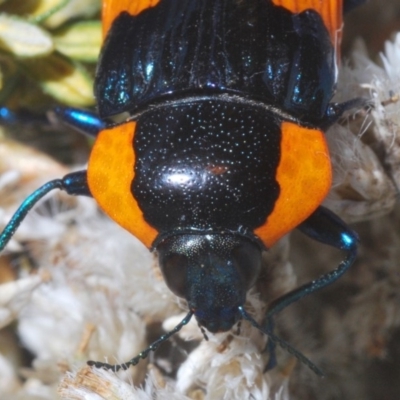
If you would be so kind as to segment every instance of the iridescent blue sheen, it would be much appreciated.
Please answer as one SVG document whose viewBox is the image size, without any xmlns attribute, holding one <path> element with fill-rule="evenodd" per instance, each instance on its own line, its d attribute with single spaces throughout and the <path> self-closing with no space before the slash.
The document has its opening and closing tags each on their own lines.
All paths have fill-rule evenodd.
<svg viewBox="0 0 400 400">
<path fill-rule="evenodd" d="M 16 116 L 9 108 L 5 107 L 0 107 L 0 122 L 4 122 L 7 123 L 7 124 L 16 122 L 17 119 Z"/>
<path fill-rule="evenodd" d="M 2 251 L 9 241 L 14 234 L 16 230 L 24 219 L 28 213 L 37 202 L 53 189 L 60 189 L 64 186 L 61 179 L 56 179 L 45 184 L 38 189 L 27 197 L 15 213 L 0 235 L 0 251 Z"/>
<path fill-rule="evenodd" d="M 346 248 L 351 249 L 356 244 L 357 240 L 354 236 L 355 235 L 350 235 L 346 232 L 343 232 L 341 236 L 342 242 L 343 243 L 342 248 Z"/>
<path fill-rule="evenodd" d="M 97 114 L 89 111 L 80 109 L 65 107 L 57 107 L 54 111 L 63 124 L 67 125 L 84 134 L 95 138 L 100 131 L 105 128 L 105 122 L 99 118 Z"/>
<path fill-rule="evenodd" d="M 57 189 L 66 191 L 69 195 L 83 195 L 90 196 L 90 192 L 87 183 L 86 171 L 78 171 L 73 173 L 68 174 L 61 179 L 52 180 L 44 184 L 25 199 L 4 229 L 0 234 L 0 251 L 2 251 L 14 234 L 17 229 L 33 206 L 41 199 L 52 190 Z"/>
<path fill-rule="evenodd" d="M 107 117 L 126 111 L 134 113 L 147 107 L 154 102 L 159 102 L 169 98 L 183 98 L 188 94 L 233 94 L 260 101 L 280 109 L 307 124 L 318 124 L 324 117 L 334 91 L 335 79 L 335 55 L 329 34 L 318 12 L 310 10 L 295 14 L 266 0 L 161 0 L 156 7 L 150 7 L 135 17 L 124 12 L 115 20 L 106 39 L 99 61 L 95 84 L 95 91 L 100 116 Z"/>
<path fill-rule="evenodd" d="M 340 263 L 337 268 L 304 285 L 281 297 L 270 305 L 266 318 L 267 322 L 274 315 L 289 305 L 307 295 L 323 288 L 333 283 L 343 275 L 353 263 L 357 254 L 358 234 L 351 230 L 339 217 L 325 207 L 320 206 L 311 216 L 298 227 L 300 231 L 315 240 L 341 250 L 346 251 L 346 256 Z"/>
</svg>

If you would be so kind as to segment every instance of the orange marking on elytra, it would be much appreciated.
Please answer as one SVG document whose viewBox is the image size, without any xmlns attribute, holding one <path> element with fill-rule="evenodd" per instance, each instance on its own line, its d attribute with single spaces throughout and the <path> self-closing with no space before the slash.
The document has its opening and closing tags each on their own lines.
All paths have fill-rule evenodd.
<svg viewBox="0 0 400 400">
<path fill-rule="evenodd" d="M 136 122 L 131 122 L 101 131 L 97 138 L 92 150 L 89 161 L 88 170 L 88 182 L 91 193 L 105 213 L 110 216 L 113 220 L 126 229 L 145 244 L 148 248 L 151 246 L 158 233 L 155 229 L 146 222 L 139 206 L 131 191 L 131 186 L 134 176 L 135 157 L 133 143 L 136 126 Z"/>
<path fill-rule="evenodd" d="M 109 30 L 113 22 L 118 16 L 121 12 L 125 11 L 134 16 L 138 14 L 144 10 L 148 8 L 156 6 L 160 0 L 103 0 L 102 7 L 103 36 L 105 37 Z"/>
<path fill-rule="evenodd" d="M 266 223 L 255 230 L 255 234 L 259 236 L 267 247 L 271 247 L 277 240 L 303 222 L 322 202 L 330 190 L 332 179 L 331 163 L 324 133 L 318 130 L 305 128 L 289 122 L 283 122 L 281 128 L 282 135 L 281 142 L 281 156 L 277 171 L 276 178 L 280 186 L 280 193 L 273 210 L 267 219 Z"/>
</svg>

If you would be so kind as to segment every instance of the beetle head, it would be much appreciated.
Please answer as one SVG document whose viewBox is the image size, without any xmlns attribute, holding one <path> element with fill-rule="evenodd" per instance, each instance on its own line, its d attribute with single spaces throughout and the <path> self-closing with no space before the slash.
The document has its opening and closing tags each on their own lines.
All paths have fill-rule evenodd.
<svg viewBox="0 0 400 400">
<path fill-rule="evenodd" d="M 261 266 L 261 247 L 246 237 L 237 234 L 223 233 L 216 234 L 178 234 L 170 236 L 158 243 L 156 247 L 158 252 L 160 265 L 165 281 L 172 292 L 188 301 L 189 308 L 193 311 L 199 324 L 211 332 L 227 331 L 242 317 L 237 308 L 244 304 L 247 290 L 256 282 Z"/>
</svg>

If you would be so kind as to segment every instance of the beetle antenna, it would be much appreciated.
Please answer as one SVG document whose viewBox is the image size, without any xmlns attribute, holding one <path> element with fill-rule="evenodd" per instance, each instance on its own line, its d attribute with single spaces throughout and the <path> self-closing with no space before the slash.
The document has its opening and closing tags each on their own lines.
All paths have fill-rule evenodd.
<svg viewBox="0 0 400 400">
<path fill-rule="evenodd" d="M 208 341 L 209 339 L 207 334 L 203 326 L 200 325 L 200 323 L 198 323 L 198 327 L 199 327 L 202 334 L 205 340 Z"/>
<path fill-rule="evenodd" d="M 259 331 L 268 336 L 269 339 L 287 351 L 301 362 L 304 364 L 320 377 L 324 377 L 324 372 L 319 368 L 310 360 L 304 355 L 293 347 L 288 343 L 271 332 L 261 327 L 245 310 L 242 306 L 238 306 L 238 310 L 243 318 L 251 323 L 251 325 L 258 329 Z"/>
<path fill-rule="evenodd" d="M 30 195 L 26 198 L 17 210 L 0 235 L 0 251 L 2 251 L 15 233 L 16 230 L 22 222 L 28 213 L 36 203 L 48 193 L 55 189 L 64 189 L 64 184 L 62 179 L 57 179 L 48 182 L 35 191 Z"/>
<path fill-rule="evenodd" d="M 125 363 L 112 365 L 107 363 L 93 361 L 89 361 L 86 363 L 90 366 L 93 366 L 97 368 L 101 368 L 107 370 L 111 370 L 115 372 L 121 370 L 127 370 L 131 365 L 134 366 L 138 364 L 141 359 L 147 358 L 148 354 L 155 351 L 161 343 L 167 340 L 173 335 L 182 329 L 182 327 L 188 324 L 193 315 L 193 311 L 189 311 L 182 321 L 177 325 L 170 331 L 163 335 L 135 357 Z"/>
</svg>

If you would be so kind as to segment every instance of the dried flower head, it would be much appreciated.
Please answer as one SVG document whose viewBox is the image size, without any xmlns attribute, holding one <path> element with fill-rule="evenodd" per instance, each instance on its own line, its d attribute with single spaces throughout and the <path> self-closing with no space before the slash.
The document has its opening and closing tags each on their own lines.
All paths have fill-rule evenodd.
<svg viewBox="0 0 400 400">
<path fill-rule="evenodd" d="M 364 108 L 355 110 L 327 133 L 334 166 L 334 186 L 325 204 L 349 222 L 358 222 L 355 228 L 361 235 L 360 255 L 353 269 L 333 287 L 292 306 L 279 315 L 276 322 L 278 333 L 325 370 L 327 378 L 321 382 L 285 352 L 278 351 L 278 367 L 264 372 L 269 356 L 264 350 L 268 339 L 244 320 L 239 330 L 213 335 L 206 342 L 194 319 L 169 341 L 135 367 L 119 373 L 90 368 L 85 364 L 88 359 L 120 363 L 137 354 L 164 331 L 171 330 L 183 317 L 186 305 L 168 290 L 153 256 L 138 241 L 99 212 L 93 200 L 56 194 L 49 196 L 29 215 L 0 259 L 0 398 L 5 399 L 231 399 L 361 398 L 366 399 L 397 398 L 399 390 L 387 370 L 400 371 L 398 335 L 400 325 L 399 288 L 400 225 L 397 203 L 399 180 L 400 34 L 386 45 L 380 64 L 372 62 L 361 41 L 353 49 L 351 64 L 346 64 L 340 69 L 337 102 L 360 96 L 369 100 Z M 68 104 L 92 104 L 91 80 L 81 69 L 80 63 L 89 53 L 74 43 L 83 31 L 96 42 L 100 24 L 76 19 L 82 12 L 94 15 L 100 3 L 91 1 L 42 1 L 28 13 L 21 2 L 11 1 L 1 4 L 3 26 L 10 26 L 0 40 L 3 44 L 9 40 L 8 55 L 0 59 L 1 69 L 9 82 L 35 78 L 42 89 L 55 98 L 67 99 Z M 261 320 L 270 301 L 302 283 L 313 279 L 337 262 L 337 253 L 303 239 L 296 234 L 283 238 L 265 257 L 264 267 L 255 286 L 248 295 L 245 308 L 257 321 Z M 64 175 L 70 170 L 42 153 L 0 138 L 0 225 L 4 225 L 27 194 L 50 179 Z M 8 104 L 16 104 L 16 97 L 23 93 L 22 105 L 31 97 L 23 83 L 6 99 Z M 53 74 L 73 68 L 75 80 L 67 82 L 55 79 Z M 22 29 L 28 29 L 36 45 L 19 40 Z M 45 71 L 40 63 L 43 56 L 49 69 Z M 85 88 L 83 94 L 73 92 L 77 86 Z"/>
</svg>

